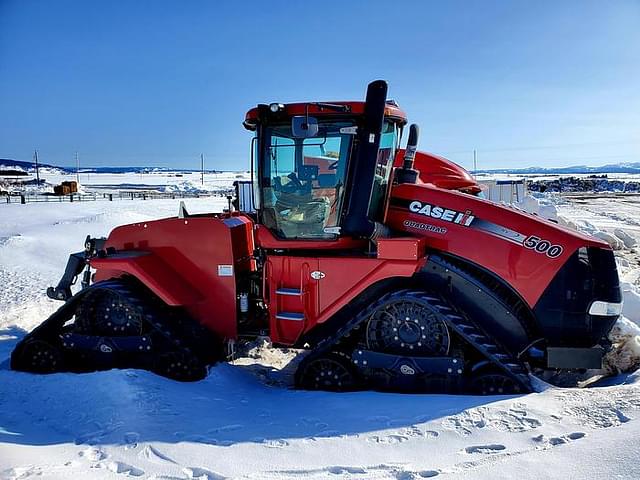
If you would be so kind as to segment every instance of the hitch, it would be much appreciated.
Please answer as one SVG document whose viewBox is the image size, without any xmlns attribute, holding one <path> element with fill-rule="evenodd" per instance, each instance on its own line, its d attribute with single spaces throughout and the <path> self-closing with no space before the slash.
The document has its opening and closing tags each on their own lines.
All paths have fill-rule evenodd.
<svg viewBox="0 0 640 480">
<path fill-rule="evenodd" d="M 46 292 L 48 297 L 55 300 L 67 301 L 72 295 L 71 286 L 75 284 L 78 276 L 85 269 L 80 286 L 84 289 L 90 285 L 91 273 L 89 264 L 89 260 L 103 251 L 106 240 L 106 238 L 92 238 L 88 235 L 85 241 L 85 249 L 84 251 L 71 254 L 68 261 L 63 275 L 56 287 L 48 287 Z"/>
</svg>

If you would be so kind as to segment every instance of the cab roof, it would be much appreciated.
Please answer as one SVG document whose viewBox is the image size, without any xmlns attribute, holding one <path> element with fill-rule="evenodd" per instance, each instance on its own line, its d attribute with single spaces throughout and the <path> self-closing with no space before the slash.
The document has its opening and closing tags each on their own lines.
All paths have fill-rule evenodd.
<svg viewBox="0 0 640 480">
<path fill-rule="evenodd" d="M 364 114 L 365 101 L 333 101 L 331 102 L 307 102 L 283 104 L 281 109 L 279 115 L 283 117 L 291 117 L 297 115 L 304 115 L 307 113 L 316 117 L 329 116 L 355 116 Z M 392 119 L 403 125 L 407 123 L 407 116 L 394 101 L 387 101 L 385 109 L 385 117 Z M 250 130 L 255 130 L 260 115 L 260 111 L 266 108 L 268 111 L 269 105 L 258 105 L 247 112 L 245 117 L 244 126 Z M 343 111 L 327 107 L 327 105 L 338 107 L 344 107 Z"/>
</svg>

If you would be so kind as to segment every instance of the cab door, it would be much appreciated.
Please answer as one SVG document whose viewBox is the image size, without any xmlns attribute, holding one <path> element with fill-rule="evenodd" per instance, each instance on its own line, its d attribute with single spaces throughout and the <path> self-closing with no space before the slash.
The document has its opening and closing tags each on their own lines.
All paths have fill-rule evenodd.
<svg viewBox="0 0 640 480">
<path fill-rule="evenodd" d="M 318 309 L 319 301 L 319 281 L 313 278 L 313 272 L 318 272 L 318 259 L 310 257 L 279 255 L 268 255 L 265 265 L 265 297 L 269 311 L 270 335 L 273 342 L 278 344 L 293 345 L 302 334 L 308 325 L 314 324 L 319 313 Z"/>
</svg>

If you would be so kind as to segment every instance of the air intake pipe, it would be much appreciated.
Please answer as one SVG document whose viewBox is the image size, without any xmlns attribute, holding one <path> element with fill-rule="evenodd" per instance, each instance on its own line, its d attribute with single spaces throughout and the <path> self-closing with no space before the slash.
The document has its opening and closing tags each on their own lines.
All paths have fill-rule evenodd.
<svg viewBox="0 0 640 480">
<path fill-rule="evenodd" d="M 403 164 L 402 168 L 397 170 L 396 175 L 396 179 L 398 183 L 410 183 L 415 184 L 420 172 L 414 169 L 414 160 L 418 143 L 419 131 L 419 127 L 415 124 L 411 124 L 409 130 L 409 136 L 405 152 Z"/>
</svg>

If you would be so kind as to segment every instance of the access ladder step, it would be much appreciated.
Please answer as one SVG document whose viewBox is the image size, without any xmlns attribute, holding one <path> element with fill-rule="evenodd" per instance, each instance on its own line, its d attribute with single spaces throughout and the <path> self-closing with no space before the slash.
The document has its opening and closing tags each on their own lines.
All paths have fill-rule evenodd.
<svg viewBox="0 0 640 480">
<path fill-rule="evenodd" d="M 305 314 L 293 312 L 281 312 L 276 314 L 276 319 L 282 320 L 297 321 L 304 321 L 305 318 L 304 315 Z"/>
<path fill-rule="evenodd" d="M 277 295 L 292 296 L 300 296 L 303 294 L 302 293 L 301 289 L 293 288 L 279 288 L 275 291 Z"/>
</svg>

